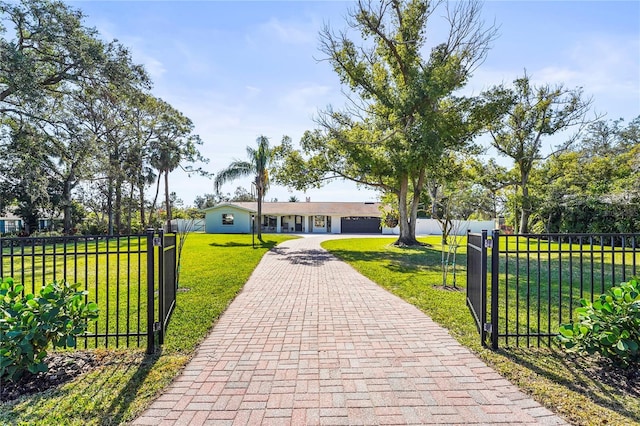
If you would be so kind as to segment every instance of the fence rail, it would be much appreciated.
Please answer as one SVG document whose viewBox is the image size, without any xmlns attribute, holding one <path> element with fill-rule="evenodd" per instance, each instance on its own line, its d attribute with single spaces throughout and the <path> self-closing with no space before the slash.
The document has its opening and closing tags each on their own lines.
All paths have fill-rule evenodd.
<svg viewBox="0 0 640 426">
<path fill-rule="evenodd" d="M 166 235 L 161 231 L 157 234 L 150 230 L 147 234 L 120 236 L 106 236 L 102 235 L 84 236 L 0 238 L 0 277 L 12 277 L 16 284 L 24 284 L 24 292 L 36 293 L 41 287 L 54 280 L 64 280 L 82 283 L 87 295 L 85 300 L 97 302 L 100 312 L 99 318 L 84 335 L 79 337 L 77 346 L 85 348 L 146 346 L 149 353 L 155 351 L 156 334 L 161 344 L 172 311 L 175 305 L 176 287 L 175 276 L 176 264 L 175 235 Z"/>
<path fill-rule="evenodd" d="M 489 238 L 484 232 L 482 246 L 485 251 L 491 246 L 484 264 L 491 260 L 489 285 L 483 290 L 481 279 L 469 272 L 467 279 L 468 293 L 491 291 L 491 307 L 487 306 L 486 302 L 479 302 L 476 310 L 485 311 L 490 323 L 483 323 L 483 328 L 491 331 L 490 339 L 492 347 L 496 348 L 500 345 L 513 346 L 550 345 L 560 325 L 574 320 L 574 308 L 579 306 L 579 300 L 583 298 L 593 301 L 597 296 L 613 286 L 638 274 L 640 266 L 640 234 L 536 234 L 502 235 L 495 230 Z M 470 246 L 479 246 L 470 239 L 468 250 L 471 256 L 478 256 Z M 485 343 L 485 334 L 481 338 Z"/>
</svg>

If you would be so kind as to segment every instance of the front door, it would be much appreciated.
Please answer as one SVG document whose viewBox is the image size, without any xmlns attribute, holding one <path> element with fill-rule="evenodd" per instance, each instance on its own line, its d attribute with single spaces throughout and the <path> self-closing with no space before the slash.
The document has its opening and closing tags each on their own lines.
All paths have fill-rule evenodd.
<svg viewBox="0 0 640 426">
<path fill-rule="evenodd" d="M 295 231 L 298 232 L 302 232 L 302 216 L 295 216 Z"/>
</svg>

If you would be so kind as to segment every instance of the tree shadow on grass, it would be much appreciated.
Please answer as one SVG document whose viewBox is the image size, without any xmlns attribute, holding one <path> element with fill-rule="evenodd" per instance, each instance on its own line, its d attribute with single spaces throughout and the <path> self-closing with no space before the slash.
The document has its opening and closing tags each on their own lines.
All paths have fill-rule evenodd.
<svg viewBox="0 0 640 426">
<path fill-rule="evenodd" d="M 70 382 L 37 394 L 29 395 L 20 399 L 4 403 L 0 412 L 0 424 L 6 424 L 5 420 L 12 424 L 63 424 L 70 423 L 77 424 L 88 423 L 106 425 L 122 424 L 130 420 L 132 402 L 140 403 L 141 399 L 136 397 L 150 372 L 154 368 L 162 353 L 158 352 L 150 355 L 137 351 L 124 351 L 117 353 L 105 353 L 96 368 Z"/>
<path fill-rule="evenodd" d="M 425 247 L 412 247 L 410 248 L 404 248 L 399 251 L 388 251 L 382 250 L 365 252 L 354 250 L 331 250 L 330 252 L 341 260 L 348 262 L 377 262 L 387 269 L 393 272 L 406 273 L 416 273 L 422 271 L 439 271 L 441 266 L 440 251 Z"/>
<path fill-rule="evenodd" d="M 517 364 L 540 375 L 554 382 L 559 383 L 575 392 L 586 396 L 600 406 L 608 408 L 624 416 L 640 422 L 639 406 L 631 407 L 625 401 L 625 399 L 637 399 L 640 395 L 640 385 L 637 381 L 637 370 L 633 372 L 636 376 L 632 379 L 623 377 L 625 373 L 619 368 L 589 359 L 568 356 L 562 352 L 554 350 L 545 350 L 544 362 L 540 362 L 535 350 L 529 349 L 510 348 L 497 351 Z M 613 393 L 611 389 L 617 390 Z"/>
<path fill-rule="evenodd" d="M 127 415 L 132 402 L 133 402 L 141 386 L 152 369 L 159 359 L 162 354 L 162 349 L 152 354 L 146 354 L 134 373 L 115 397 L 109 406 L 105 411 L 103 419 L 100 422 L 101 425 L 114 425 L 124 423 L 127 419 Z"/>
<path fill-rule="evenodd" d="M 216 243 L 214 242 L 209 244 L 209 246 L 214 247 L 228 247 L 226 248 L 235 247 L 243 247 L 264 248 L 271 249 L 276 246 L 278 242 L 271 240 L 267 240 L 259 241 L 257 238 L 254 244 L 250 243 L 239 242 L 231 241 L 224 243 Z"/>
</svg>

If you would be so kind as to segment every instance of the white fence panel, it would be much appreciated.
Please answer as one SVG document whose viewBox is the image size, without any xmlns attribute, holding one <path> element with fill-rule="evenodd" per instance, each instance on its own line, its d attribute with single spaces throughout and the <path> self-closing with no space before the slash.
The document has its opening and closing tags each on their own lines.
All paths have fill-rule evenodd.
<svg viewBox="0 0 640 426">
<path fill-rule="evenodd" d="M 490 231 L 496 228 L 496 224 L 494 220 L 482 221 L 473 220 L 463 221 L 456 220 L 453 224 L 453 229 L 457 231 L 457 235 L 466 235 L 468 229 L 472 231 L 470 232 L 478 233 L 484 230 Z M 416 224 L 416 235 L 442 235 L 442 228 L 440 223 L 435 219 L 418 218 Z M 399 227 L 391 228 L 384 227 L 382 233 L 385 235 L 399 235 Z"/>
<path fill-rule="evenodd" d="M 199 219 L 173 219 L 171 222 L 172 227 L 171 232 L 183 232 L 187 230 L 190 232 L 205 232 L 205 221 L 204 217 Z M 192 220 L 194 222 L 191 224 Z"/>
</svg>

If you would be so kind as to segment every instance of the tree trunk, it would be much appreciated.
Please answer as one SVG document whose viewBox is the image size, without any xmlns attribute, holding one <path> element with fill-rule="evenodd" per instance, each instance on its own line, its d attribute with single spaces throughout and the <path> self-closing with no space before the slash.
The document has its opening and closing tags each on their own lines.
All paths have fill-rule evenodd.
<svg viewBox="0 0 640 426">
<path fill-rule="evenodd" d="M 107 230 L 108 235 L 114 235 L 113 228 L 114 230 L 113 219 L 113 185 L 111 180 L 109 177 L 107 200 L 107 204 L 108 226 L 108 232 Z"/>
<path fill-rule="evenodd" d="M 155 196 L 149 213 L 149 218 L 148 222 L 149 226 L 152 226 L 153 222 L 152 217 L 153 219 L 153 214 L 156 207 L 157 201 L 159 194 L 160 182 L 162 177 L 162 173 L 161 171 L 158 175 L 156 190 Z"/>
<path fill-rule="evenodd" d="M 519 229 L 519 234 L 525 234 L 529 232 L 528 227 L 529 218 L 531 213 L 531 203 L 529 198 L 528 183 L 528 173 L 523 171 L 521 175 L 521 181 L 522 189 L 523 197 L 522 195 L 521 213 Z"/>
<path fill-rule="evenodd" d="M 400 234 L 398 240 L 393 244 L 399 246 L 406 246 L 419 245 L 419 244 L 415 237 L 415 216 L 412 217 L 413 212 L 417 215 L 417 205 L 412 199 L 412 204 L 410 209 L 408 208 L 407 199 L 409 187 L 408 180 L 408 176 L 403 176 L 401 179 L 400 191 L 397 193 L 399 205 L 399 222 Z"/>
<path fill-rule="evenodd" d="M 114 219 L 114 225 L 116 234 L 121 234 L 122 228 L 122 184 L 119 178 L 116 182 L 115 192 Z"/>
<path fill-rule="evenodd" d="M 530 213 L 530 209 L 524 207 L 525 202 L 523 198 L 523 206 L 521 210 L 521 215 L 520 219 L 519 232 L 521 234 L 525 234 L 529 232 L 528 228 L 528 224 L 531 212 Z M 523 189 L 523 195 L 525 191 Z"/>
<path fill-rule="evenodd" d="M 72 186 L 69 178 L 64 182 L 63 189 L 62 197 L 63 211 L 63 233 L 67 235 L 70 234 L 72 224 L 71 217 L 72 210 L 71 189 Z"/>
<path fill-rule="evenodd" d="M 169 194 L 169 182 L 168 175 L 169 171 L 165 169 L 164 173 L 165 179 L 165 196 L 166 212 L 167 228 L 167 232 L 171 232 L 171 222 L 172 218 L 171 205 Z"/>
<path fill-rule="evenodd" d="M 39 221 L 39 217 L 37 213 L 35 213 L 35 209 L 30 211 L 26 216 L 22 216 L 23 222 L 23 228 L 25 229 L 19 230 L 19 234 L 21 234 L 23 230 L 26 234 L 26 236 L 30 235 L 38 229 Z M 53 219 L 51 216 L 51 221 Z"/>
<path fill-rule="evenodd" d="M 144 192 L 144 183 L 140 183 L 138 188 L 139 192 L 139 201 L 140 215 L 141 225 L 142 231 L 146 230 L 146 218 Z"/>
<path fill-rule="evenodd" d="M 492 199 L 493 211 L 493 215 L 492 219 L 497 219 L 498 217 L 498 210 L 497 197 L 497 193 L 492 192 Z"/>
<path fill-rule="evenodd" d="M 436 184 L 432 184 L 434 186 L 430 187 L 429 193 L 431 200 L 432 204 L 431 209 L 431 217 L 436 219 L 437 215 L 437 205 L 438 185 Z"/>
<path fill-rule="evenodd" d="M 263 195 L 264 190 L 260 183 L 256 182 L 257 196 L 257 216 L 254 220 L 255 225 L 254 225 L 257 230 L 257 236 L 259 241 L 262 241 L 261 223 L 262 213 L 262 201 L 264 194 Z M 258 179 L 255 180 L 258 181 Z"/>
<path fill-rule="evenodd" d="M 128 234 L 132 234 L 132 215 L 133 205 L 135 186 L 133 182 L 131 182 L 130 185 L 130 191 L 128 200 L 127 211 L 127 232 Z"/>
</svg>

